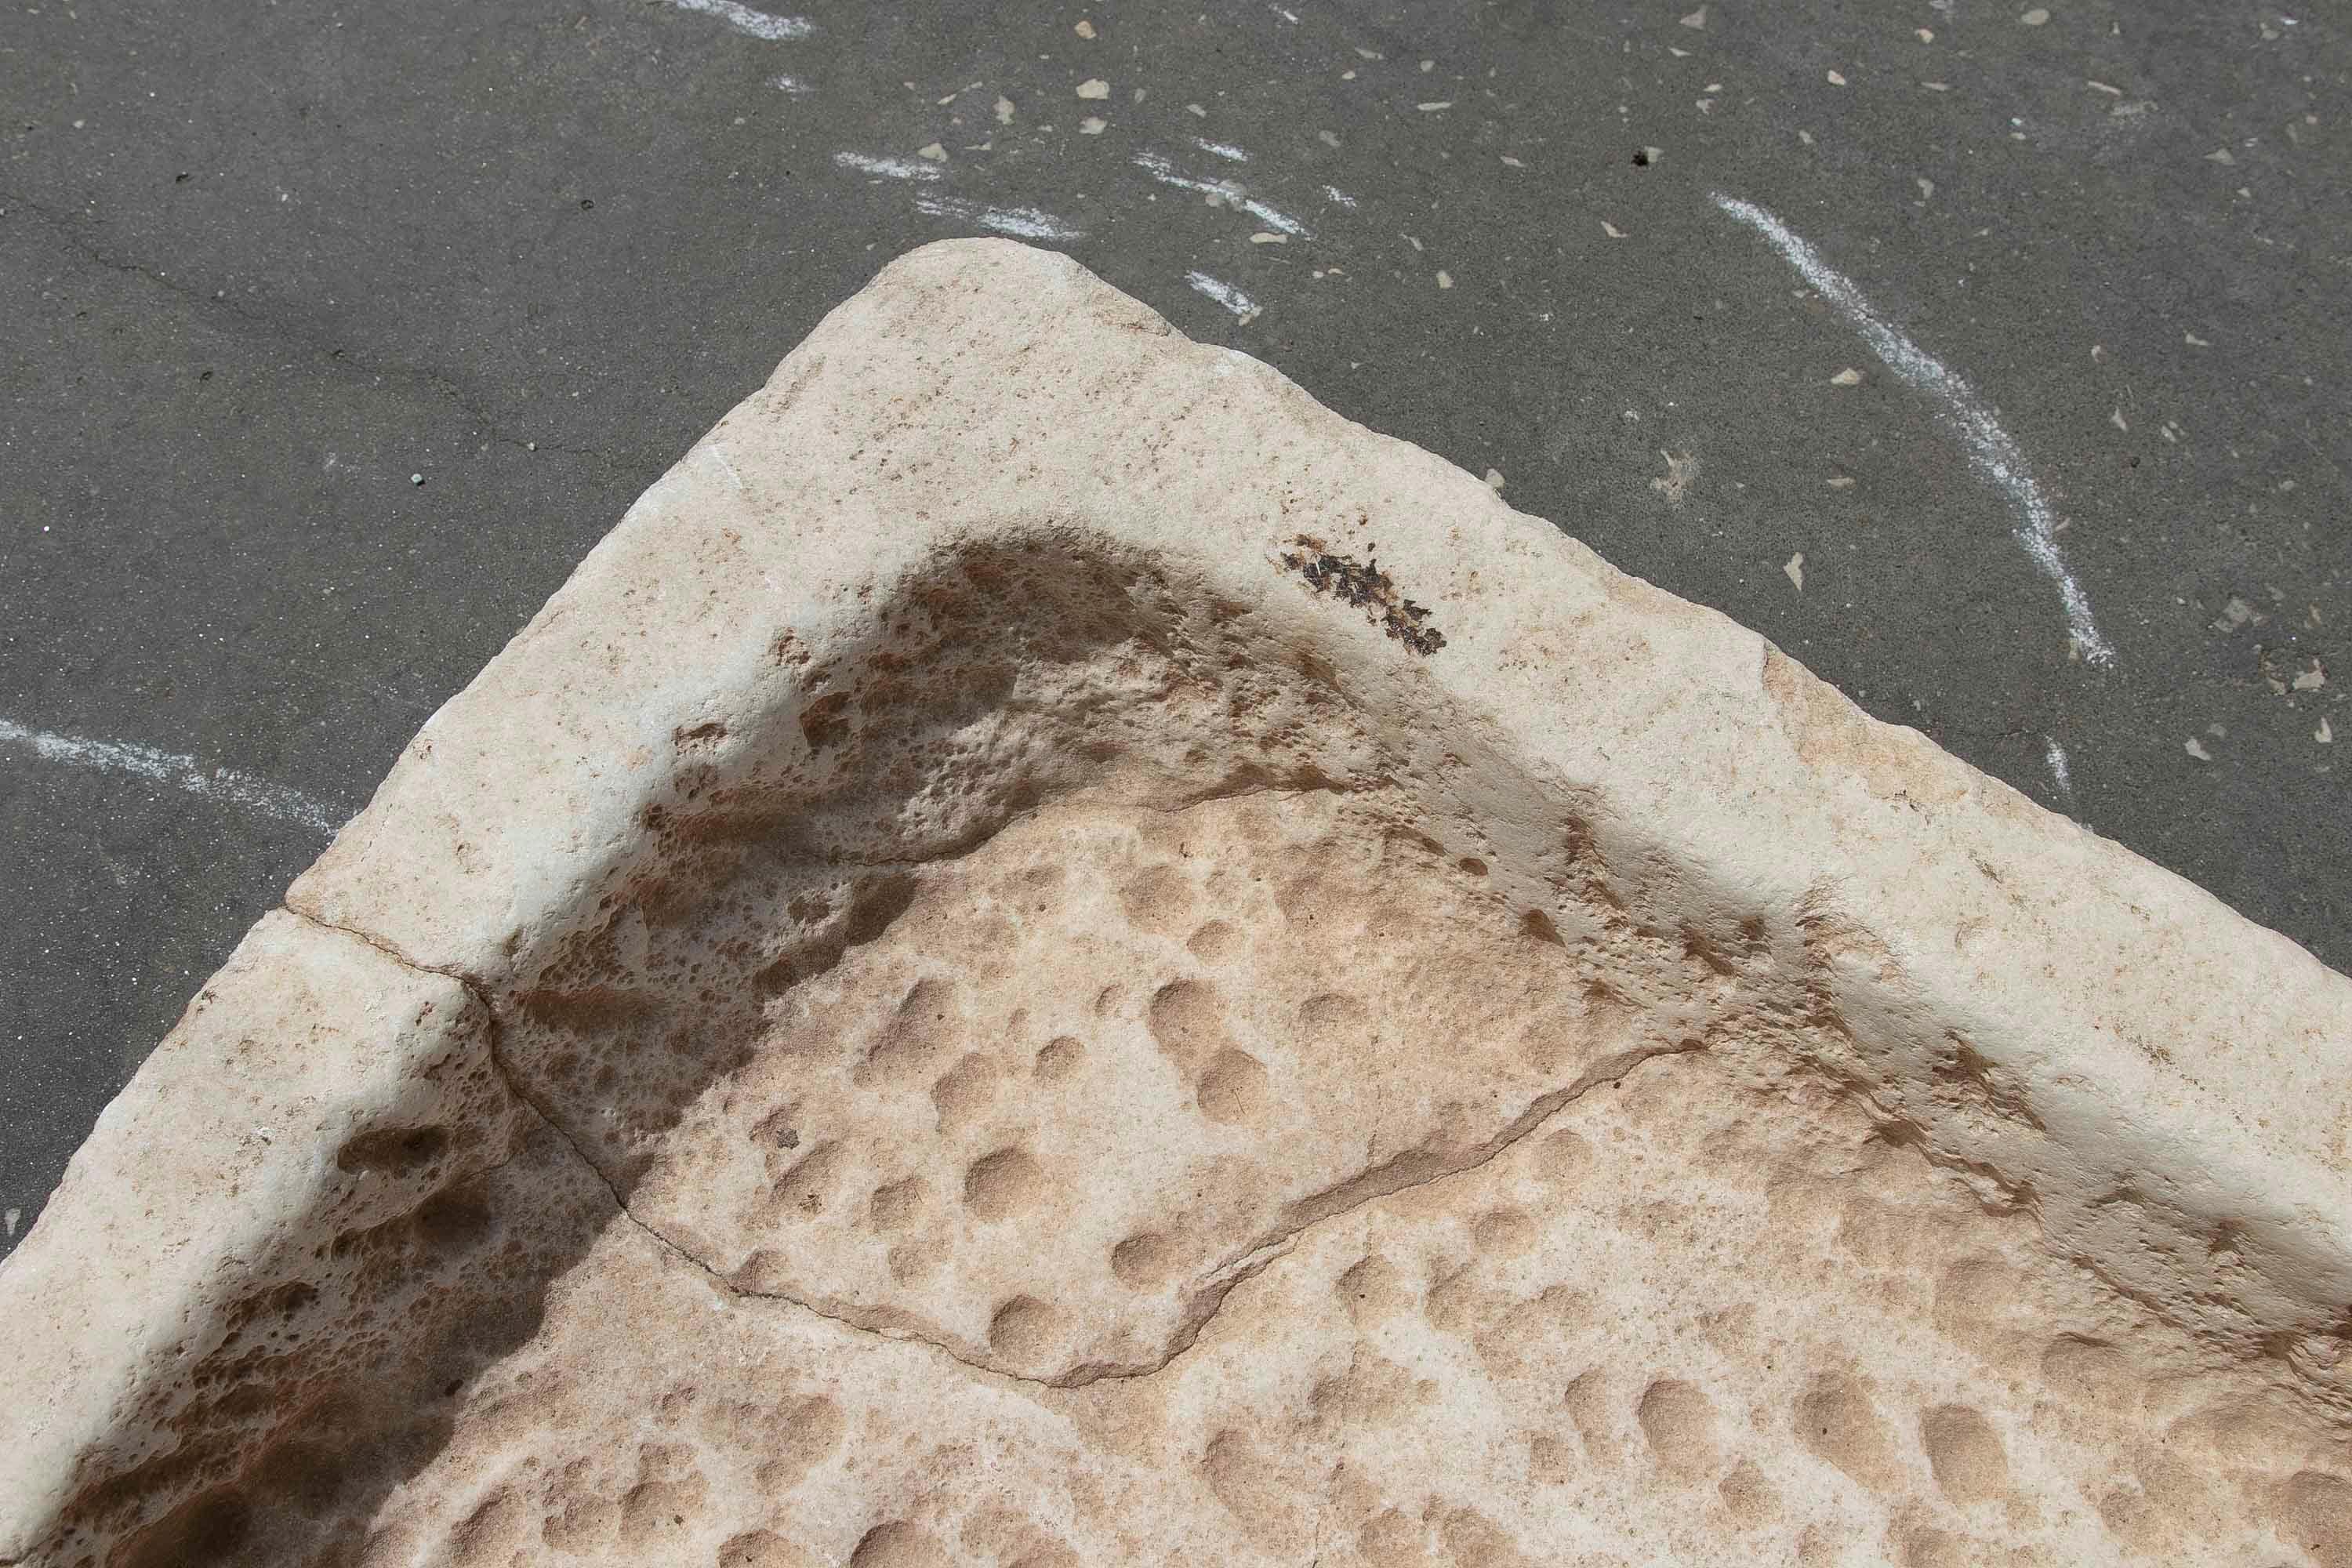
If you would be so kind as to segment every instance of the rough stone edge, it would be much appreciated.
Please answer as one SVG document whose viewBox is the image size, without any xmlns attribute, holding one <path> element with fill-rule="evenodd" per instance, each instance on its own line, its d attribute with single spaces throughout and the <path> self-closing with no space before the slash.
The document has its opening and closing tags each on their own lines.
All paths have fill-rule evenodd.
<svg viewBox="0 0 2352 1568">
<path fill-rule="evenodd" d="M 1353 425 L 1257 360 L 1190 341 L 1067 258 L 1000 240 L 925 246 L 884 268 L 651 489 L 478 681 L 429 722 L 367 811 L 296 885 L 290 902 L 340 923 L 379 931 L 427 965 L 492 977 L 593 905 L 670 773 L 673 738 L 723 714 L 736 756 L 796 744 L 801 695 L 769 655 L 782 634 L 817 648 L 857 646 L 861 597 L 940 549 L 1055 517 L 1169 566 L 1197 589 L 1300 629 L 1368 701 L 1423 725 L 1437 712 L 1480 719 L 1517 763 L 1641 832 L 1669 862 L 1755 906 L 1819 910 L 1900 972 L 1897 984 L 1850 977 L 1887 1019 L 1929 1015 L 2034 1103 L 2051 1135 L 2027 1182 L 2084 1228 L 2077 1250 L 2137 1249 L 2092 1216 L 2120 1171 L 2150 1173 L 2140 1198 L 2179 1215 L 2236 1214 L 2232 1245 L 2306 1305 L 2351 1300 L 2352 983 L 2197 888 L 1964 764 L 1909 729 L 1877 722 L 1752 631 L 1629 576 L 1431 453 Z M 1309 588 L 1276 563 L 1288 539 L 1325 520 L 1324 491 L 1345 491 L 1389 575 L 1435 612 L 1446 646 L 1415 658 L 1361 609 Z M 1022 477 L 1020 509 L 1004 500 L 1019 435 L 1065 437 L 1069 462 Z M 509 736 L 530 725 L 557 736 L 572 759 L 541 773 L 507 763 Z M 1885 1085 L 1918 1091 L 1889 1111 L 1937 1121 L 1929 1062 L 1890 1063 Z M 1544 847 L 1522 801 L 1471 801 L 1472 812 L 1523 841 L 1528 859 Z M 566 685 L 584 664 L 602 665 L 591 688 Z"/>
<path fill-rule="evenodd" d="M 361 1228 L 413 1209 L 435 1186 L 488 1165 L 505 1147 L 493 1128 L 427 1173 L 344 1168 L 337 1155 L 367 1132 L 432 1125 L 446 1118 L 466 1064 L 490 1072 L 483 1013 L 457 982 L 407 968 L 354 936 L 326 930 L 282 910 L 264 914 L 100 1119 L 76 1153 L 40 1221 L 0 1268 L 0 1313 L 19 1379 L 0 1418 L 0 1563 L 37 1550 L 55 1530 L 58 1510 L 96 1464 L 99 1476 L 121 1473 L 166 1450 L 141 1448 L 123 1426 L 137 1409 L 165 1416 L 188 1396 L 183 1375 L 219 1342 L 225 1312 L 258 1269 L 300 1279 L 306 1262 L 281 1248 L 283 1226 L 333 1210 L 343 1226 Z M 437 1061 L 457 1068 L 425 1079 L 419 1069 Z"/>
<path fill-rule="evenodd" d="M 771 655 L 782 632 L 815 647 L 857 640 L 856 598 L 954 540 L 982 539 L 1016 516 L 903 517 L 889 508 L 889 479 L 826 491 L 842 444 L 956 428 L 950 416 L 1026 417 L 1100 436 L 1097 469 L 1045 476 L 1033 501 L 1246 606 L 1296 619 L 1367 693 L 1386 694 L 1404 715 L 1454 710 L 1488 720 L 1523 767 L 1643 830 L 1650 846 L 1709 886 L 1783 908 L 1824 908 L 1897 968 L 1900 984 L 1853 982 L 1862 1005 L 1926 1012 L 2034 1100 L 2048 1128 L 2041 1196 L 2088 1214 L 2115 1171 L 2140 1170 L 2182 1212 L 2250 1215 L 2250 1263 L 2303 1315 L 2352 1297 L 2345 1129 L 2352 1120 L 2352 984 L 2200 890 L 1857 709 L 1744 627 L 1633 579 L 1438 458 L 1344 421 L 1257 361 L 1192 342 L 1066 258 L 999 241 L 949 241 L 903 256 L 843 307 L 642 498 L 509 647 L 421 730 L 373 799 L 289 894 L 291 909 L 401 958 L 316 1000 L 321 1031 L 363 1059 L 314 1051 L 269 1103 L 312 1113 L 264 1163 L 281 1213 L 310 1211 L 340 1126 L 408 1091 L 403 1071 L 438 1046 L 384 1034 L 385 1001 L 433 982 L 410 965 L 493 982 L 593 901 L 674 771 L 673 738 L 726 711 L 740 752 L 789 742 L 799 708 Z M 0 1270 L 0 1319 L 55 1376 L 1 1483 L 0 1561 L 28 1546 L 81 1445 L 104 1439 L 173 1315 L 204 1300 L 209 1271 L 267 1242 L 250 1185 L 193 1167 L 169 1182 L 166 1155 L 235 1142 L 202 1102 L 236 1048 L 236 1017 L 199 1018 L 201 1001 L 107 1112 L 32 1234 Z M 1276 569 L 1297 479 L 1345 469 L 1388 574 L 1438 613 L 1446 646 L 1417 659 L 1356 608 L 1307 592 Z M 206 990 L 259 996 L 347 942 L 341 963 L 370 967 L 362 941 L 287 928 L 269 915 Z M 1090 372 L 1065 394 L 1006 375 L 1007 345 Z M 1902 1112 L 1906 1092 L 1940 1131 L 1923 1062 L 1892 1063 L 1881 1086 Z M 1541 848 L 1523 800 L 1483 803 L 1505 850 Z M 1125 375 L 1153 390 L 1126 424 L 1088 400 Z M 1002 452 L 940 450 L 983 486 Z M 170 1189 L 170 1200 L 123 1226 L 121 1193 Z M 854 395 L 880 378 L 902 387 L 914 415 Z M 1135 470 L 1138 429 L 1156 429 L 1167 468 Z M 123 1346 L 91 1354 L 101 1323 Z"/>
</svg>

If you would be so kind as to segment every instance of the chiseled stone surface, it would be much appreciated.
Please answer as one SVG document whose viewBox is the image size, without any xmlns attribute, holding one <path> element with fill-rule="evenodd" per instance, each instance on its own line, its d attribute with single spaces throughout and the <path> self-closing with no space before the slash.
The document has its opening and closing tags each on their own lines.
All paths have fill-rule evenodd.
<svg viewBox="0 0 2352 1568">
<path fill-rule="evenodd" d="M 926 247 L 888 266 L 647 494 L 506 651 L 423 730 L 365 812 L 265 920 L 102 1121 L 35 1232 L 0 1270 L 0 1310 L 30 1393 L 0 1414 L 0 1560 L 62 1564 L 974 1563 L 2352 1563 L 2352 984 L 2189 886 L 1855 709 L 1751 633 L 1624 576 L 1430 455 L 1348 425 L 1255 361 L 1193 344 L 1062 256 L 971 240 Z"/>
</svg>

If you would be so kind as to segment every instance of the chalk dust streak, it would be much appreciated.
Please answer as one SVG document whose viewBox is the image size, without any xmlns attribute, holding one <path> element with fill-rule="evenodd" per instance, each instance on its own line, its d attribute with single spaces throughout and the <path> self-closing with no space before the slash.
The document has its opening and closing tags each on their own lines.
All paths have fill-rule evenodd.
<svg viewBox="0 0 2352 1568">
<path fill-rule="evenodd" d="M 330 834 L 341 827 L 352 813 L 319 801 L 292 789 L 223 768 L 206 769 L 193 757 L 165 752 L 149 747 L 38 731 L 0 718 L 0 745 L 26 746 L 47 762 L 133 775 Z"/>
<path fill-rule="evenodd" d="M 1831 268 L 1812 247 L 1763 207 L 1717 193 L 1711 197 L 1719 209 L 1760 233 L 1804 279 L 1842 313 L 1889 368 L 1941 404 L 1943 413 L 1960 436 L 1977 469 L 2006 495 L 2019 517 L 2012 531 L 2033 561 L 2059 589 L 2074 647 L 2093 665 L 2112 664 L 2116 652 L 2097 629 L 2086 595 L 2068 569 L 2057 545 L 2055 518 L 2021 451 L 1966 381 L 1923 350 L 1874 310 L 1853 282 Z"/>
</svg>

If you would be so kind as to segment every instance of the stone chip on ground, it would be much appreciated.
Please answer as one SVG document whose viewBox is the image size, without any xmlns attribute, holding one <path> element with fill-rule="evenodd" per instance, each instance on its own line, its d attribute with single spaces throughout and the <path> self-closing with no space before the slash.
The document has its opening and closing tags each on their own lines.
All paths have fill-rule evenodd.
<svg viewBox="0 0 2352 1568">
<path fill-rule="evenodd" d="M 1853 707 L 1757 635 L 1619 573 L 1475 477 L 1336 416 L 1256 360 L 1192 342 L 1066 258 L 1001 241 L 951 241 L 892 262 L 647 492 L 509 647 L 419 732 L 366 810 L 259 924 L 103 1118 L 0 1282 L 20 1385 L 0 1422 L 0 1562 L 151 1564 L 1388 1563 L 2352 1563 L 2351 983 L 2183 882 Z"/>
</svg>

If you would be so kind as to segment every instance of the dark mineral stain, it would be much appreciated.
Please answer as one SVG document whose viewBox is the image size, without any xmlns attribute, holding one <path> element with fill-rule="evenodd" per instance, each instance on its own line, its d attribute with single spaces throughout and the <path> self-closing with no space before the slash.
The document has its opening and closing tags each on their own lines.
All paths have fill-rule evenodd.
<svg viewBox="0 0 2352 1568">
<path fill-rule="evenodd" d="M 1360 563 L 1328 551 L 1319 541 L 1301 534 L 1291 542 L 1298 548 L 1285 552 L 1279 558 L 1285 568 L 1300 574 L 1317 593 L 1332 595 L 1366 610 L 1391 638 L 1400 641 L 1424 657 L 1445 645 L 1444 635 L 1427 624 L 1428 609 L 1402 595 L 1392 580 L 1378 568 L 1376 559 Z"/>
</svg>

